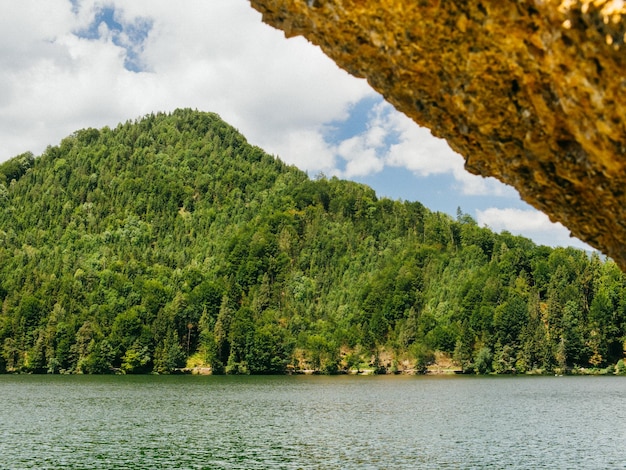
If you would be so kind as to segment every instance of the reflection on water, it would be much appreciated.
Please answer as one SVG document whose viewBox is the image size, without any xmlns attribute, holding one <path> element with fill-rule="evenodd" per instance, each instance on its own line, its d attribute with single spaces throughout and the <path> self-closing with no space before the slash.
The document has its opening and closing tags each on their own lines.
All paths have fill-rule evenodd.
<svg viewBox="0 0 626 470">
<path fill-rule="evenodd" d="M 0 376 L 0 468 L 14 469 L 41 468 L 103 469 L 118 468 L 147 469 L 281 469 L 548 468 L 626 468 L 626 378 L 620 377 L 333 377 L 266 377 L 132 376 L 97 377 L 89 376 Z"/>
</svg>

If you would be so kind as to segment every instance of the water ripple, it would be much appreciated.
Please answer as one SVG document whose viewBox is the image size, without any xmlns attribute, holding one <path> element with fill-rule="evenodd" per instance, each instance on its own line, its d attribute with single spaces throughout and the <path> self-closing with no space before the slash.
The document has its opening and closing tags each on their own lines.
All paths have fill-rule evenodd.
<svg viewBox="0 0 626 470">
<path fill-rule="evenodd" d="M 25 469 L 289 469 L 542 468 L 626 468 L 626 412 L 621 404 L 626 391 L 626 379 L 618 377 L 496 378 L 362 377 L 69 377 L 0 376 L 0 469 Z"/>
</svg>

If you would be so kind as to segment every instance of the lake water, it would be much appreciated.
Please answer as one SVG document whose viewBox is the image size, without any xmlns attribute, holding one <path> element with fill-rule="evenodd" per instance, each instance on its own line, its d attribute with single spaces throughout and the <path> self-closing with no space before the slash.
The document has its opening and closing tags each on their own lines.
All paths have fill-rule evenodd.
<svg viewBox="0 0 626 470">
<path fill-rule="evenodd" d="M 0 376 L 0 468 L 5 469 L 390 469 L 487 468 L 626 468 L 626 377 L 426 377 L 392 376 L 357 377 L 349 376 L 222 377 L 202 376 Z"/>
</svg>

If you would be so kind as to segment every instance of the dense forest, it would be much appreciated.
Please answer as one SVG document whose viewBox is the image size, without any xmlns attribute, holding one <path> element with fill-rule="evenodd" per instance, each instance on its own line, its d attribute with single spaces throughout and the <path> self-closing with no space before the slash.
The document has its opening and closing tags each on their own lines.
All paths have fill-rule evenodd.
<svg viewBox="0 0 626 470">
<path fill-rule="evenodd" d="M 111 128 L 80 130 L 37 157 L 26 153 L 0 165 L 0 371 L 43 373 L 167 373 L 182 367 L 210 367 L 214 373 L 281 373 L 309 369 L 327 373 L 368 368 L 390 372 L 405 369 L 424 371 L 436 357 L 445 357 L 465 372 L 525 373 L 601 369 L 622 372 L 626 329 L 626 279 L 613 262 L 572 248 L 549 248 L 507 233 L 495 234 L 459 210 L 456 218 L 429 210 L 419 203 L 381 199 L 367 186 L 322 176 L 314 178 L 247 143 L 244 137 L 214 114 L 179 109 L 171 114 L 156 114 Z"/>
</svg>

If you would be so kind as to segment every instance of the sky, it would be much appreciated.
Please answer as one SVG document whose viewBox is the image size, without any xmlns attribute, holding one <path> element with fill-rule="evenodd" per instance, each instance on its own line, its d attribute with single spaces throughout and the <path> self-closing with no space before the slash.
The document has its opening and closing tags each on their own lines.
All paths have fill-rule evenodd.
<svg viewBox="0 0 626 470">
<path fill-rule="evenodd" d="M 111 126 L 155 112 L 170 112 L 180 107 L 215 112 L 245 135 L 249 142 L 315 176 L 322 174 L 365 183 L 374 188 L 378 196 L 420 202 L 430 209 L 456 216 L 457 208 L 472 216 L 480 225 L 525 236 L 540 244 L 591 249 L 585 244 L 569 235 L 569 231 L 520 200 L 517 191 L 491 178 L 476 177 L 463 169 L 463 158 L 383 100 L 367 83 L 342 71 L 315 46 L 300 38 L 285 39 L 284 34 L 262 23 L 260 14 L 251 8 L 247 0 L 132 0 L 24 0 L 3 2 L 0 20 L 0 162 L 29 150 L 37 155 L 80 128 Z"/>
</svg>

